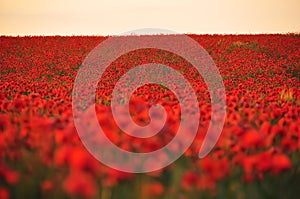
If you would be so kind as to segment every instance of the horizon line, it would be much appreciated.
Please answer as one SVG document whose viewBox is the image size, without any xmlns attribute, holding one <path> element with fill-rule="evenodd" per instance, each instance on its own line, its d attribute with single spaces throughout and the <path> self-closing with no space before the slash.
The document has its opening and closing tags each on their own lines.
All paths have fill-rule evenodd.
<svg viewBox="0 0 300 199">
<path fill-rule="evenodd" d="M 290 31 L 292 32 L 207 32 L 195 33 L 193 32 L 179 33 L 134 33 L 126 34 L 122 35 L 114 33 L 115 34 L 103 34 L 99 33 L 93 34 L 80 34 L 76 33 L 66 34 L 1 34 L 0 37 L 51 37 L 55 36 L 60 37 L 71 37 L 75 36 L 79 37 L 92 36 L 90 37 L 96 36 L 101 37 L 122 36 L 135 36 L 156 35 L 221 35 L 219 36 L 224 35 L 224 36 L 229 35 L 296 35 L 300 34 L 300 32 L 296 32 Z"/>
</svg>

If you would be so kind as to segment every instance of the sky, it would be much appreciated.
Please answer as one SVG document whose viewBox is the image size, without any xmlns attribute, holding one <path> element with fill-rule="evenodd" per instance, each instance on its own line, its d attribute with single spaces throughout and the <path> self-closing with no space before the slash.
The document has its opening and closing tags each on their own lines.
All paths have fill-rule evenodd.
<svg viewBox="0 0 300 199">
<path fill-rule="evenodd" d="M 0 35 L 97 35 L 112 35 L 142 28 L 155 28 L 166 29 L 181 33 L 193 33 L 200 34 L 207 33 L 211 34 L 218 33 L 236 34 L 251 33 L 275 33 L 300 32 L 300 0 L 146 0 L 64 0 L 0 0 Z"/>
</svg>

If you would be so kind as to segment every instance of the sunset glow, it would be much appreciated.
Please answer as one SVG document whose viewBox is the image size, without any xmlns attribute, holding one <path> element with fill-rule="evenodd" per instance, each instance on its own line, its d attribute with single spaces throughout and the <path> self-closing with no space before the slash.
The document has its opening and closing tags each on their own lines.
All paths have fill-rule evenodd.
<svg viewBox="0 0 300 199">
<path fill-rule="evenodd" d="M 224 1 L 213 0 L 209 1 L 199 0 L 187 0 L 183 1 L 175 0 L 153 0 L 149 1 L 131 0 L 111 0 L 63 1 L 55 0 L 49 1 L 27 0 L 2 0 L 0 3 L 0 35 L 109 35 L 123 32 L 134 29 L 143 28 L 161 28 L 173 30 L 182 33 L 277 33 L 300 32 L 300 14 L 299 10 L 300 6 L 300 2 L 296 0 L 267 0 L 261 1 L 257 0 L 249 1 L 230 0 Z"/>
</svg>

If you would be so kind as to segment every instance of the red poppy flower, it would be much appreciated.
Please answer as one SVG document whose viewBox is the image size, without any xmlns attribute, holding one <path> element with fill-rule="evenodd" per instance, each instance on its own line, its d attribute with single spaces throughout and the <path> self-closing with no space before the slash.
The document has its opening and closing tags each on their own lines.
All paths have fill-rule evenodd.
<svg viewBox="0 0 300 199">
<path fill-rule="evenodd" d="M 98 191 L 97 185 L 94 178 L 90 175 L 82 172 L 71 172 L 63 182 L 63 188 L 68 194 L 76 196 L 80 196 L 88 198 L 96 196 L 96 195 Z"/>
<path fill-rule="evenodd" d="M 196 187 L 199 181 L 199 174 L 196 173 L 191 171 L 187 171 L 183 176 L 183 177 L 181 181 L 181 187 L 185 190 L 190 190 Z"/>
<path fill-rule="evenodd" d="M 150 197 L 157 197 L 163 194 L 164 190 L 164 186 L 159 182 L 155 182 L 147 184 L 146 184 L 142 186 L 143 194 L 142 192 L 143 196 L 142 195 L 143 199 L 145 196 L 145 198 Z"/>
<path fill-rule="evenodd" d="M 254 148 L 258 146 L 261 146 L 263 140 L 261 135 L 255 130 L 251 129 L 252 130 L 248 130 L 241 136 L 240 143 L 241 141 L 241 146 L 242 146 L 246 149 L 251 148 L 249 149 Z"/>
<path fill-rule="evenodd" d="M 274 154 L 272 157 L 272 172 L 275 174 L 277 174 L 285 170 L 291 169 L 292 165 L 290 160 L 286 155 L 282 154 Z"/>
<path fill-rule="evenodd" d="M 0 198 L 3 199 L 9 199 L 10 198 L 10 194 L 6 188 L 0 187 Z"/>
</svg>

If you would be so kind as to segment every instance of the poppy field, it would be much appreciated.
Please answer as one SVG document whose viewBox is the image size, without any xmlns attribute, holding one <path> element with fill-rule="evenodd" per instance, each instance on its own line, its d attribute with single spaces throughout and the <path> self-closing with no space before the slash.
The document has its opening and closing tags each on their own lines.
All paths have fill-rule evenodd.
<svg viewBox="0 0 300 199">
<path fill-rule="evenodd" d="M 73 36 L 69 37 L 53 36 L 0 37 L 0 199 L 39 198 L 90 198 L 113 199 L 119 198 L 146 199 L 156 198 L 161 199 L 234 198 L 240 199 L 249 198 L 264 199 L 268 198 L 293 199 L 300 198 L 300 102 L 300 34 L 262 34 L 260 35 L 188 35 L 202 46 L 209 54 L 215 63 L 222 77 L 226 93 L 226 118 L 221 134 L 212 151 L 205 158 L 199 158 L 198 153 L 205 137 L 211 117 L 212 106 L 207 86 L 201 76 L 188 61 L 179 56 L 163 50 L 149 48 L 132 51 L 117 58 L 107 69 L 99 80 L 95 96 L 95 108 L 98 121 L 109 140 L 123 150 L 146 153 L 160 149 L 173 139 L 179 127 L 181 110 L 178 100 L 170 88 L 157 84 L 148 84 L 138 88 L 130 98 L 129 109 L 133 121 L 142 126 L 149 124 L 149 108 L 155 104 L 160 104 L 167 111 L 166 126 L 157 134 L 148 138 L 136 138 L 121 131 L 114 120 L 110 106 L 114 86 L 123 75 L 135 66 L 150 63 L 166 64 L 182 74 L 194 89 L 200 109 L 198 132 L 193 142 L 180 158 L 165 168 L 151 172 L 138 174 L 122 172 L 104 165 L 89 153 L 81 141 L 74 124 L 72 109 L 72 92 L 76 76 L 89 52 L 109 37 L 91 36 Z"/>
</svg>

